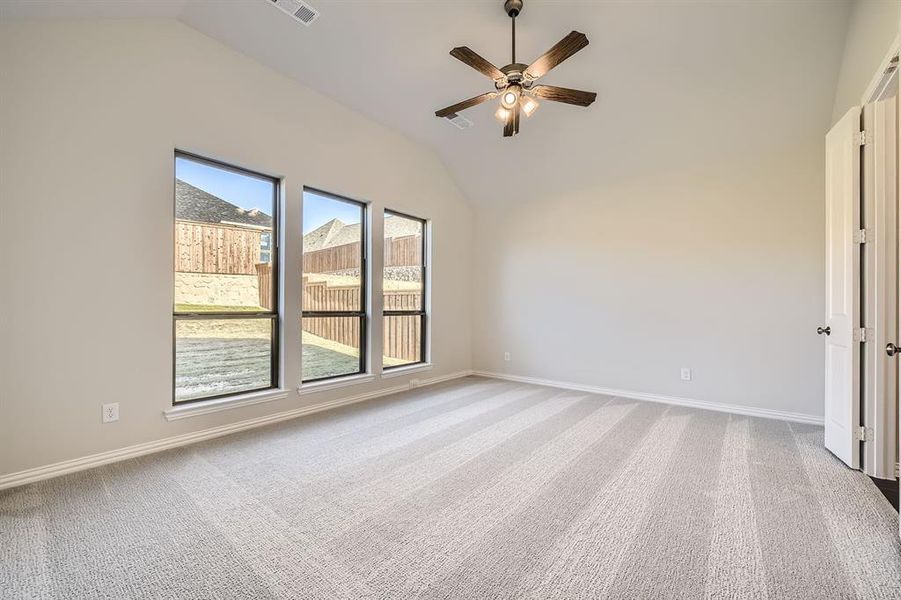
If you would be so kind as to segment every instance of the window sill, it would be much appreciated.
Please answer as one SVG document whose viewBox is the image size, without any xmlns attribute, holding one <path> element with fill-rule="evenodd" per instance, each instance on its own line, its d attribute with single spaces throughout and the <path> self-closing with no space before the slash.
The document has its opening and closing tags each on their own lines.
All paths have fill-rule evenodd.
<svg viewBox="0 0 901 600">
<path fill-rule="evenodd" d="M 394 368 L 383 372 L 380 378 L 385 379 L 398 377 L 423 371 L 428 371 L 432 369 L 432 363 L 419 363 L 416 364 Z"/>
<path fill-rule="evenodd" d="M 307 383 L 302 383 L 297 389 L 299 394 L 303 395 L 366 383 L 374 381 L 375 377 L 371 374 L 358 374 L 322 381 Z"/>
<path fill-rule="evenodd" d="M 177 405 L 163 411 L 166 420 L 170 421 L 193 417 L 276 400 L 287 399 L 289 395 L 289 391 L 285 389 L 272 389 L 257 392 L 253 392 L 205 401 L 200 401 L 182 405 Z"/>
</svg>

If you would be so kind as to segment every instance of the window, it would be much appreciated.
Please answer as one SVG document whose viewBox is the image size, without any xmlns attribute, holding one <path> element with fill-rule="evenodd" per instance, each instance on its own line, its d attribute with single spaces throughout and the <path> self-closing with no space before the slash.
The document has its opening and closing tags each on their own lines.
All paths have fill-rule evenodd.
<svg viewBox="0 0 901 600">
<path fill-rule="evenodd" d="M 279 180 L 191 155 L 176 153 L 175 159 L 174 338 L 174 404 L 278 387 L 278 312 L 277 249 L 272 245 L 277 238 Z"/>
<path fill-rule="evenodd" d="M 262 232 L 260 240 L 260 263 L 271 263 L 271 252 L 272 248 L 271 237 L 271 232 Z"/>
<path fill-rule="evenodd" d="M 302 382 L 316 381 L 365 372 L 366 368 L 366 213 L 364 204 L 319 191 L 305 189 L 303 196 L 303 295 L 302 318 Z"/>
<path fill-rule="evenodd" d="M 384 221 L 384 272 L 383 276 L 384 306 L 383 366 L 384 370 L 426 361 L 426 334 L 427 322 L 425 292 L 426 288 L 426 222 L 421 219 L 386 210 Z"/>
</svg>

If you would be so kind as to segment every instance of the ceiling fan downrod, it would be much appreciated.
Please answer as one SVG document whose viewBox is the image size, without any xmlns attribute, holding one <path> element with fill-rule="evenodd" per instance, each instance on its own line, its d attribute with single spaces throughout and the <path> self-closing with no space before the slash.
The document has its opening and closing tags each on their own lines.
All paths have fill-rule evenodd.
<svg viewBox="0 0 901 600">
<path fill-rule="evenodd" d="M 516 29 L 515 25 L 517 16 L 522 11 L 523 5 L 523 0 L 506 0 L 504 6 L 506 13 L 511 17 L 512 25 L 512 56 L 511 63 L 516 64 Z"/>
</svg>

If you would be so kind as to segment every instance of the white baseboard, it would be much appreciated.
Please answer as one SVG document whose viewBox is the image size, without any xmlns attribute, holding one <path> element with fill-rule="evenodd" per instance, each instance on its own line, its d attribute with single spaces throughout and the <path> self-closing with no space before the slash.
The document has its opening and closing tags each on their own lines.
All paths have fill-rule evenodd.
<svg viewBox="0 0 901 600">
<path fill-rule="evenodd" d="M 825 422 L 822 416 L 729 404 L 717 403 L 686 398 L 623 390 L 567 382 L 476 370 L 471 374 L 480 376 L 571 390 L 581 391 L 624 398 L 669 404 L 741 415 L 795 422 L 822 426 Z"/>
<path fill-rule="evenodd" d="M 408 384 L 395 386 L 317 404 L 280 412 L 234 423 L 135 445 L 0 476 L 0 490 L 14 487 L 136 457 L 191 444 L 241 431 L 296 418 L 408 390 L 415 387 L 421 387 L 471 375 L 473 371 L 468 370 L 430 378 L 414 380 Z"/>
</svg>

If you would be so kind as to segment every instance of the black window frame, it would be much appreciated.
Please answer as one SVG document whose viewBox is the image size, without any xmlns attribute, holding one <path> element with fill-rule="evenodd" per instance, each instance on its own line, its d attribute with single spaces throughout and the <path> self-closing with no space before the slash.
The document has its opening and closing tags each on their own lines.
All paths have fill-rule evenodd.
<svg viewBox="0 0 901 600">
<path fill-rule="evenodd" d="M 273 184 L 273 205 L 270 260 L 271 264 L 272 296 L 273 309 L 267 311 L 191 312 L 175 310 L 175 299 L 173 295 L 172 349 L 173 368 L 172 375 L 172 405 L 177 406 L 276 389 L 280 388 L 280 341 L 279 337 L 281 320 L 280 303 L 280 241 L 281 220 L 280 213 L 281 179 L 276 177 L 188 152 L 175 150 L 173 164 L 180 158 L 203 164 L 242 175 L 267 181 Z M 183 320 L 223 320 L 226 319 L 269 319 L 271 323 L 270 376 L 270 385 L 266 387 L 256 388 L 181 400 L 176 400 L 177 346 L 177 322 Z M 173 172 L 173 233 L 175 225 L 175 177 Z"/>
<path fill-rule="evenodd" d="M 422 227 L 421 253 L 422 259 L 422 284 L 419 310 L 382 310 L 383 328 L 387 316 L 420 316 L 420 360 L 396 365 L 384 365 L 385 352 L 382 352 L 382 371 L 389 371 L 428 363 L 427 351 L 428 347 L 428 323 L 429 317 L 427 307 L 427 296 L 429 272 L 428 241 L 428 220 L 398 211 L 385 208 L 383 216 L 383 223 L 387 214 L 420 222 Z M 382 280 L 384 283 L 384 264 L 383 266 Z M 384 297 L 384 288 L 382 292 Z"/>
<path fill-rule="evenodd" d="M 305 185 L 302 190 L 302 213 L 307 192 L 337 201 L 359 206 L 361 213 L 361 252 L 360 261 L 361 267 L 360 274 L 361 278 L 360 293 L 360 311 L 309 311 L 303 309 L 303 289 L 301 289 L 301 337 L 303 333 L 303 318 L 357 318 L 359 323 L 359 338 L 360 342 L 358 371 L 308 379 L 304 379 L 301 367 L 301 385 L 367 374 L 368 354 L 368 337 L 369 327 L 368 310 L 369 306 L 368 265 L 368 254 L 369 250 L 368 235 L 369 205 L 365 202 Z M 303 276 L 303 256 L 301 262 L 301 279 Z M 303 255 L 303 246 L 300 251 Z"/>
</svg>

